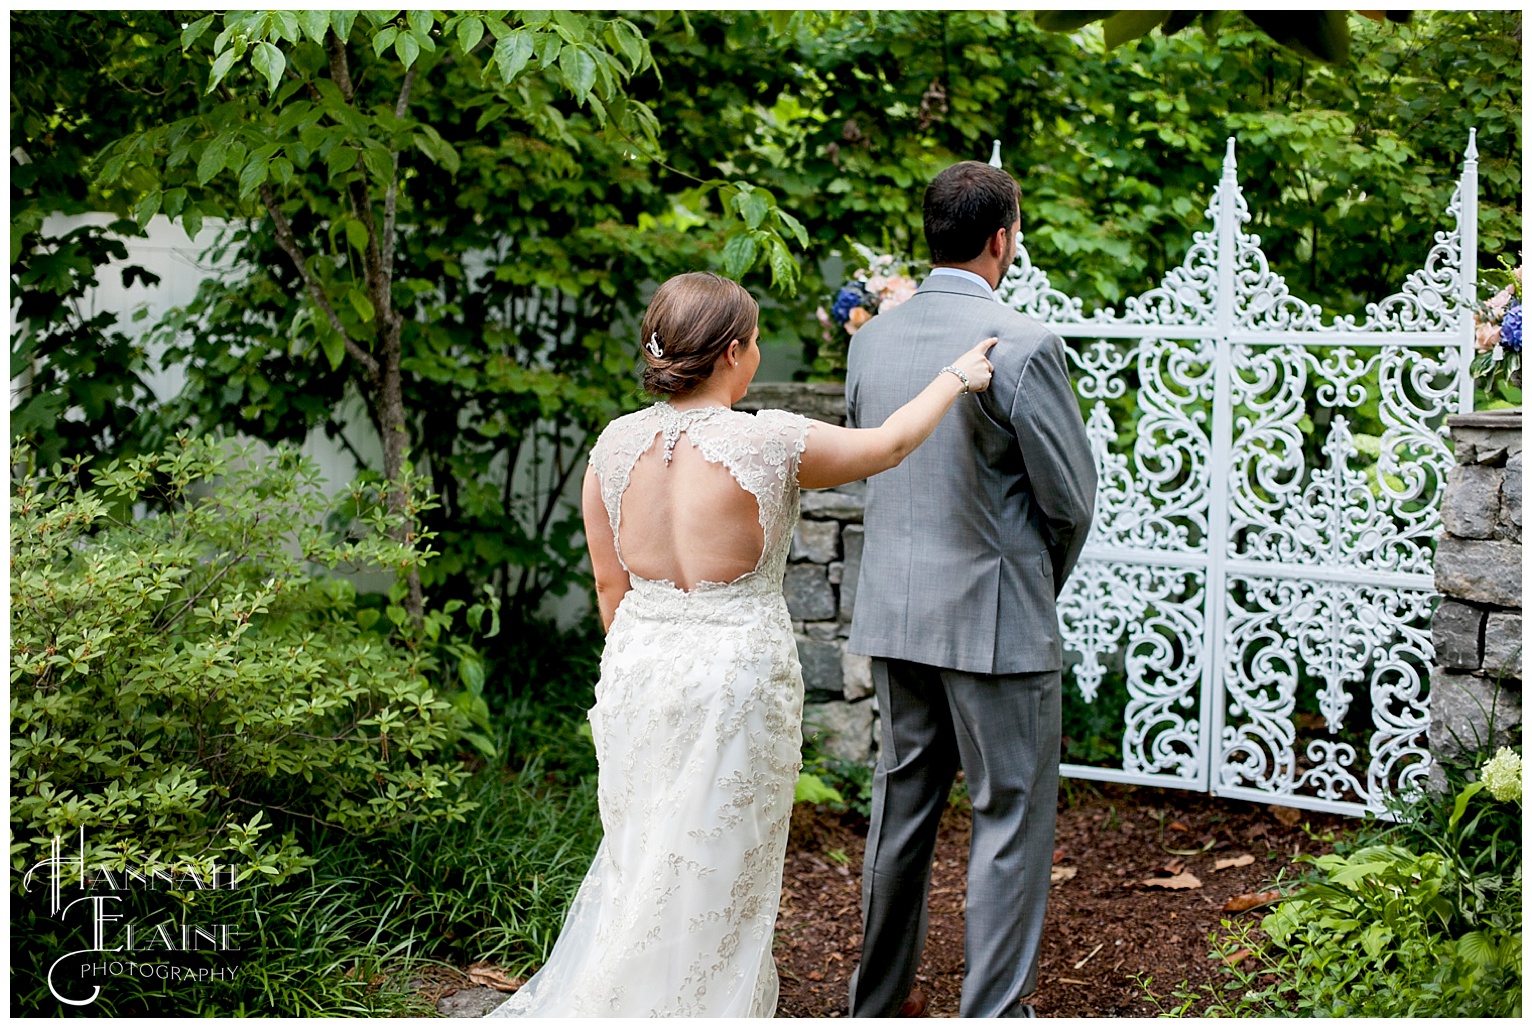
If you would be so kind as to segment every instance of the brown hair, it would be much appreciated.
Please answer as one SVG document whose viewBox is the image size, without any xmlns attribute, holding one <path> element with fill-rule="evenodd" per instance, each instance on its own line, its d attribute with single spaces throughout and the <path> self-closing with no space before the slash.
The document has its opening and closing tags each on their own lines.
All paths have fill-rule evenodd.
<svg viewBox="0 0 1532 1028">
<path fill-rule="evenodd" d="M 966 263 L 982 254 L 987 239 L 1000 229 L 1008 229 L 1017 221 L 1019 206 L 1019 186 L 1008 173 L 983 163 L 964 161 L 950 166 L 937 175 L 925 192 L 923 203 L 924 231 L 933 264 Z"/>
<path fill-rule="evenodd" d="M 738 284 L 711 272 L 689 272 L 670 278 L 657 289 L 646 311 L 640 327 L 640 349 L 647 366 L 643 373 L 643 387 L 650 393 L 663 396 L 689 393 L 710 376 L 717 360 L 735 339 L 748 346 L 758 322 L 758 304 L 748 291 Z M 657 357 L 650 346 L 657 346 L 663 355 Z"/>
</svg>

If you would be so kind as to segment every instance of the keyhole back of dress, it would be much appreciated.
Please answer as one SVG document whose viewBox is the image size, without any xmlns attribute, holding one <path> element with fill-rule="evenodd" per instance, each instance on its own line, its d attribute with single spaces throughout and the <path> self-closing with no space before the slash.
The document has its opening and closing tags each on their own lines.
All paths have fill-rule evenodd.
<svg viewBox="0 0 1532 1028">
<path fill-rule="evenodd" d="M 765 544 L 757 499 L 740 485 L 726 465 L 706 460 L 683 431 L 667 464 L 663 433 L 657 434 L 652 446 L 637 459 L 622 495 L 618 547 L 622 560 L 632 574 L 653 581 L 665 581 L 689 591 L 701 583 L 729 583 L 757 569 Z"/>
</svg>

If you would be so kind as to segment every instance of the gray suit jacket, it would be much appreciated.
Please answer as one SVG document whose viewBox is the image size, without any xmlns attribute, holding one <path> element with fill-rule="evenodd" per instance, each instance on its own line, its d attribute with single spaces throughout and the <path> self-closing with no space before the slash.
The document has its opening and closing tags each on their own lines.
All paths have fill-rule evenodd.
<svg viewBox="0 0 1532 1028">
<path fill-rule="evenodd" d="M 959 398 L 928 440 L 900 465 L 868 480 L 865 537 L 849 650 L 987 675 L 1059 670 L 1063 663 L 1055 600 L 1083 547 L 1094 506 L 1096 474 L 1060 338 L 1034 320 L 995 301 L 977 283 L 941 275 L 923 282 L 912 298 L 866 323 L 850 341 L 846 387 L 849 426 L 876 426 L 930 383 L 941 368 L 990 335 L 1001 340 L 988 354 L 996 369 L 988 392 Z"/>
</svg>

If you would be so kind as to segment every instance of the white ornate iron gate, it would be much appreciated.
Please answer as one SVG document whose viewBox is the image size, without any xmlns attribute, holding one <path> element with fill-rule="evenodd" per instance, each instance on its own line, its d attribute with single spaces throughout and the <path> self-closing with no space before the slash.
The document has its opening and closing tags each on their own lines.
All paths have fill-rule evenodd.
<svg viewBox="0 0 1532 1028">
<path fill-rule="evenodd" d="M 1043 322 L 1067 340 L 1100 479 L 1092 536 L 1059 604 L 1065 649 L 1077 655 L 1070 702 L 1108 703 L 1108 691 L 1124 704 L 1120 768 L 1065 763 L 1069 776 L 1203 790 L 1219 795 L 1355 814 L 1420 787 L 1428 770 L 1430 619 L 1436 596 L 1431 563 L 1441 492 L 1451 459 L 1445 415 L 1471 408 L 1476 236 L 1476 149 L 1471 136 L 1462 175 L 1447 214 L 1455 220 L 1397 294 L 1368 306 L 1362 324 L 1347 316 L 1323 325 L 1318 306 L 1299 300 L 1268 266 L 1238 184 L 1232 138 L 1210 207 L 1211 231 L 1196 234 L 1188 257 L 1156 289 L 1088 317 L 1022 251 L 999 288 L 1003 301 Z M 1353 705 L 1353 690 L 1364 687 L 1368 704 Z"/>
</svg>

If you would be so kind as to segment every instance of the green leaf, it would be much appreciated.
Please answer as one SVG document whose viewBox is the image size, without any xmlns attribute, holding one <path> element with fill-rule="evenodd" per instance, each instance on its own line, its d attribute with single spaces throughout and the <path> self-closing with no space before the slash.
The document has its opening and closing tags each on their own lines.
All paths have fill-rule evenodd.
<svg viewBox="0 0 1532 1028">
<path fill-rule="evenodd" d="M 270 160 L 252 157 L 245 165 L 241 172 L 239 182 L 239 195 L 242 200 L 247 198 L 252 194 L 267 180 Z"/>
<path fill-rule="evenodd" d="M 199 38 L 203 35 L 213 22 L 215 16 L 210 14 L 193 22 L 182 31 L 181 38 L 181 47 L 184 52 Z"/>
<path fill-rule="evenodd" d="M 343 339 L 326 320 L 316 320 L 314 324 L 321 348 L 325 355 L 332 371 L 338 370 L 345 358 L 345 347 Z"/>
<path fill-rule="evenodd" d="M 461 737 L 470 743 L 488 759 L 494 760 L 497 755 L 497 750 L 489 738 L 481 733 L 475 732 L 464 732 Z"/>
<path fill-rule="evenodd" d="M 201 230 L 203 219 L 201 211 L 195 207 L 187 208 L 181 218 L 182 227 L 188 238 L 194 240 Z"/>
<path fill-rule="evenodd" d="M 225 166 L 232 137 L 229 133 L 223 133 L 207 143 L 199 159 L 197 169 L 197 178 L 199 185 L 204 185 L 220 172 Z"/>
<path fill-rule="evenodd" d="M 534 47 L 531 33 L 518 29 L 508 34 L 497 42 L 494 53 L 494 62 L 499 68 L 502 82 L 508 85 L 525 67 L 532 56 Z"/>
<path fill-rule="evenodd" d="M 742 190 L 735 202 L 736 207 L 750 229 L 758 229 L 771 207 L 770 201 L 765 193 L 761 190 L 749 189 Z"/>
<path fill-rule="evenodd" d="M 793 235 L 801 247 L 807 248 L 809 240 L 805 227 L 793 216 L 785 211 L 778 208 L 776 214 L 778 219 Z"/>
<path fill-rule="evenodd" d="M 839 804 L 844 803 L 844 797 L 836 790 L 822 781 L 819 777 L 801 770 L 795 787 L 794 802 L 816 804 L 834 803 Z"/>
<path fill-rule="evenodd" d="M 548 33 L 540 33 L 535 40 L 535 48 L 538 60 L 545 69 L 552 68 L 555 64 L 563 46 L 563 42 L 556 34 Z"/>
<path fill-rule="evenodd" d="M 492 104 L 481 113 L 476 122 L 475 133 L 482 131 L 486 125 L 494 121 L 507 112 L 510 108 L 505 104 Z"/>
<path fill-rule="evenodd" d="M 223 52 L 216 57 L 212 65 L 208 86 L 204 93 L 211 93 L 224 78 L 232 67 L 240 52 L 232 48 Z"/>
<path fill-rule="evenodd" d="M 393 25 L 378 31 L 373 40 L 373 46 L 376 56 L 380 57 L 395 41 L 399 34 L 399 29 Z"/>
<path fill-rule="evenodd" d="M 795 290 L 799 272 L 798 264 L 784 244 L 779 238 L 772 237 L 770 251 L 770 262 L 773 286 L 777 287 L 786 292 Z"/>
<path fill-rule="evenodd" d="M 629 62 L 631 70 L 636 73 L 642 65 L 643 55 L 643 37 L 637 28 L 630 22 L 625 19 L 616 19 L 610 25 L 611 34 L 618 50 Z"/>
<path fill-rule="evenodd" d="M 344 222 L 344 232 L 348 243 L 360 253 L 365 253 L 368 245 L 368 234 L 364 224 L 359 219 L 347 217 Z"/>
<path fill-rule="evenodd" d="M 146 227 L 152 217 L 159 212 L 163 197 L 161 190 L 155 189 L 143 197 L 134 207 L 134 218 L 140 228 Z"/>
<path fill-rule="evenodd" d="M 347 42 L 358 13 L 356 10 L 331 10 L 329 14 L 330 18 L 330 27 L 341 42 Z"/>
<path fill-rule="evenodd" d="M 299 10 L 297 14 L 298 21 L 304 33 L 315 43 L 323 44 L 326 35 L 330 27 L 331 12 L 320 10 Z"/>
<path fill-rule="evenodd" d="M 459 677 L 473 696 L 481 696 L 486 677 L 484 665 L 482 659 L 470 651 L 461 658 L 459 664 Z"/>
<path fill-rule="evenodd" d="M 407 23 L 410 29 L 417 33 L 428 36 L 434 25 L 434 19 L 432 14 L 429 10 L 417 9 L 407 11 Z"/>
<path fill-rule="evenodd" d="M 589 96 L 596 79 L 596 61 L 583 45 L 573 44 L 562 48 L 559 58 L 559 67 L 570 90 L 581 103 L 585 102 Z"/>
<path fill-rule="evenodd" d="M 263 41 L 257 44 L 251 58 L 252 65 L 258 73 L 264 74 L 267 80 L 268 92 L 274 92 L 281 79 L 286 63 L 286 59 L 279 49 L 271 43 Z"/>
<path fill-rule="evenodd" d="M 177 187 L 165 193 L 162 206 L 163 212 L 169 217 L 173 219 L 179 216 L 183 211 L 188 194 L 187 190 L 183 187 Z"/>
<path fill-rule="evenodd" d="M 470 51 L 481 41 L 485 30 L 483 21 L 478 17 L 469 15 L 463 17 L 457 26 L 457 36 L 460 49 L 465 53 Z"/>
<path fill-rule="evenodd" d="M 754 264 L 758 251 L 758 244 L 753 233 L 743 232 L 730 237 L 723 248 L 722 257 L 725 276 L 736 279 L 742 277 Z"/>
<path fill-rule="evenodd" d="M 1497 956 L 1497 949 L 1494 943 L 1486 933 L 1479 929 L 1465 934 L 1456 941 L 1456 948 L 1463 958 L 1480 967 L 1489 967 L 1495 964 Z"/>
<path fill-rule="evenodd" d="M 1118 12 L 1106 19 L 1103 25 L 1105 45 L 1108 50 L 1113 49 L 1122 44 L 1145 36 L 1164 21 L 1172 12 L 1161 10 L 1132 10 Z"/>
<path fill-rule="evenodd" d="M 1455 828 L 1462 818 L 1471 799 L 1485 787 L 1483 781 L 1477 781 L 1466 786 L 1456 797 L 1449 820 L 1449 828 Z"/>
<path fill-rule="evenodd" d="M 407 32 L 398 33 L 395 43 L 395 53 L 404 65 L 406 69 L 410 68 L 418 57 L 420 52 L 420 46 L 413 33 Z"/>
<path fill-rule="evenodd" d="M 332 179 L 337 175 L 347 172 L 355 165 L 360 155 L 355 147 L 343 144 L 332 150 L 326 159 L 328 177 Z"/>
<path fill-rule="evenodd" d="M 369 146 L 362 154 L 362 160 L 368 172 L 378 183 L 386 185 L 392 181 L 394 172 L 392 157 L 386 149 Z"/>
<path fill-rule="evenodd" d="M 350 304 L 364 323 L 369 323 L 373 321 L 376 315 L 375 307 L 372 303 L 360 289 L 353 287 L 348 293 L 348 300 Z"/>
</svg>

